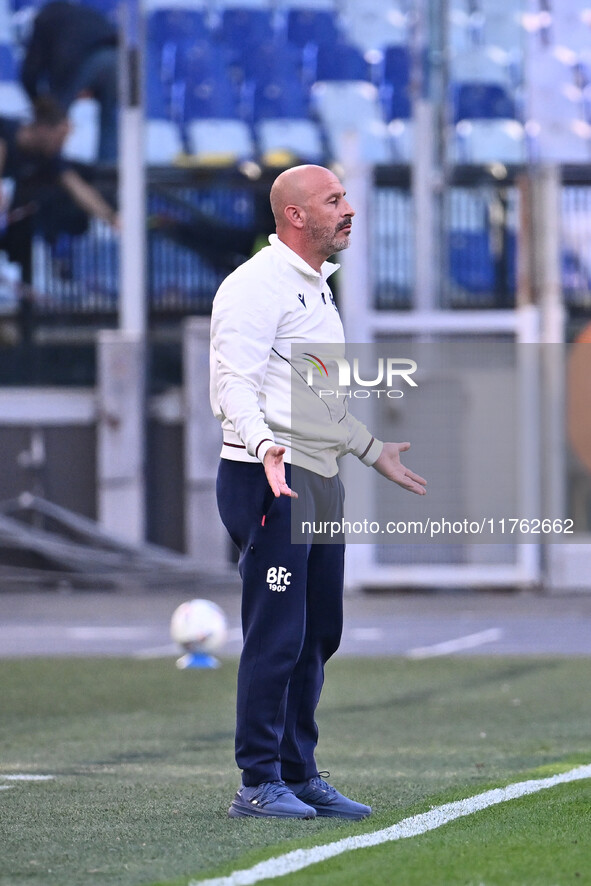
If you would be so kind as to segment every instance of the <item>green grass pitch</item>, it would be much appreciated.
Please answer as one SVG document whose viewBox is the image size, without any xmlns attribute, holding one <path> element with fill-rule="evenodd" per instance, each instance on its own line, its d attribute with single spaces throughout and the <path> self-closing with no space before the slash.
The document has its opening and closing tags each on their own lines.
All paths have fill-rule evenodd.
<svg viewBox="0 0 591 886">
<path fill-rule="evenodd" d="M 236 663 L 228 659 L 218 671 L 177 671 L 172 660 L 41 659 L 0 661 L 0 886 L 146 886 L 179 884 L 237 870 L 279 853 L 383 828 L 430 807 L 529 777 L 542 777 L 591 761 L 591 703 L 588 659 L 462 657 L 422 661 L 336 658 L 330 665 L 318 717 L 321 735 L 317 761 L 339 788 L 374 807 L 374 815 L 364 822 L 229 820 L 226 810 L 240 779 L 232 761 Z M 347 854 L 277 881 L 285 886 L 358 884 L 362 886 L 481 884 L 544 886 L 591 882 L 591 781 L 581 781 L 490 808 L 421 836 Z M 51 774 L 49 781 L 12 781 L 5 776 Z"/>
</svg>

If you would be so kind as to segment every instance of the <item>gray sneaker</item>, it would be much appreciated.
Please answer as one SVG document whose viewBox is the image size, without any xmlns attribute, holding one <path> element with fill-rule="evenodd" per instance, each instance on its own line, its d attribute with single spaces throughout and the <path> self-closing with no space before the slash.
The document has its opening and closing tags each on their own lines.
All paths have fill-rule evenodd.
<svg viewBox="0 0 591 886">
<path fill-rule="evenodd" d="M 369 816 L 372 811 L 371 807 L 350 799 L 338 792 L 333 786 L 329 784 L 320 775 L 303 782 L 297 783 L 288 783 L 288 787 L 293 791 L 297 798 L 315 809 L 317 817 L 336 817 L 354 820 L 360 820 Z"/>
<path fill-rule="evenodd" d="M 298 799 L 290 788 L 283 781 L 265 782 L 253 787 L 242 786 L 237 792 L 228 812 L 229 817 L 235 818 L 246 817 L 263 817 L 312 819 L 316 817 L 316 812 L 314 808 Z"/>
</svg>

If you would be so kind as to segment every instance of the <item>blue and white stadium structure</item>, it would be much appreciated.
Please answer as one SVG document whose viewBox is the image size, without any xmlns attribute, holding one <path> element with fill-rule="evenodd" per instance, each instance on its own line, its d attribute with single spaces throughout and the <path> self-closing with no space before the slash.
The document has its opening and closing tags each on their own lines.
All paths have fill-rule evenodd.
<svg viewBox="0 0 591 886">
<path fill-rule="evenodd" d="M 429 136 L 448 182 L 454 169 L 491 168 L 502 176 L 502 168 L 551 163 L 585 169 L 591 160 L 591 6 L 582 0 L 522 0 L 518 3 L 489 0 L 348 0 L 338 3 L 327 0 L 243 0 L 237 3 L 200 0 L 147 0 L 141 7 L 145 26 L 144 80 L 145 162 L 152 168 L 178 167 L 209 168 L 255 163 L 273 167 L 298 162 L 342 162 L 348 133 L 355 132 L 359 158 L 371 166 L 398 167 L 400 181 L 424 149 L 425 129 L 417 131 L 416 106 L 423 96 L 432 99 L 435 109 Z M 516 246 L 517 207 L 510 188 L 500 202 L 472 188 L 469 195 L 460 186 L 448 189 L 444 208 L 448 245 L 442 266 L 449 274 L 441 284 L 444 305 L 505 307 L 514 303 L 517 271 Z M 413 248 L 408 239 L 411 208 L 399 191 L 383 190 L 375 206 L 377 244 L 389 244 L 376 255 L 376 301 L 382 307 L 409 308 L 413 285 Z M 3 114 L 26 115 L 29 105 L 18 80 L 23 24 L 38 5 L 21 0 L 0 0 L 0 104 Z M 561 274 L 571 305 L 584 308 L 590 303 L 589 256 L 584 253 L 585 193 L 566 188 L 563 194 L 566 225 Z M 65 155 L 91 165 L 97 154 L 97 109 L 92 99 L 80 99 L 71 109 L 73 127 Z M 161 267 L 172 263 L 165 248 L 153 271 L 161 294 L 167 291 L 167 274 Z M 117 20 L 120 4 L 112 0 L 85 0 Z M 211 290 L 212 277 L 201 267 L 197 289 Z M 178 276 L 192 273 L 181 252 L 177 250 Z M 113 246 L 105 242 L 103 264 L 108 274 Z M 77 257 L 77 263 L 96 264 L 97 257 Z M 248 223 L 248 210 L 243 202 L 241 222 Z M 496 243 L 503 238 L 502 257 Z"/>
<path fill-rule="evenodd" d="M 560 345 L 573 339 L 588 319 L 591 300 L 591 0 L 191 0 L 143 0 L 144 152 L 149 217 L 167 211 L 182 221 L 190 207 L 242 229 L 256 224 L 256 202 L 278 170 L 299 161 L 338 165 L 357 213 L 354 243 L 344 256 L 338 295 L 349 341 L 469 339 L 474 345 L 466 358 L 466 377 L 484 372 L 482 342 Z M 537 545 L 508 540 L 502 545 L 352 545 L 348 559 L 351 585 L 536 585 L 548 571 L 588 569 L 588 545 L 560 546 L 560 556 Z M 515 356 L 517 455 L 511 463 L 516 480 L 513 516 L 543 507 L 559 519 L 572 504 L 591 521 L 591 484 L 550 419 L 564 412 L 564 386 L 560 371 Z M 108 320 L 118 304 L 118 241 L 103 225 L 93 223 L 85 236 L 57 241 L 58 257 L 68 259 L 67 280 L 54 273 L 56 249 L 37 242 L 34 287 L 41 295 L 38 310 Z M 155 230 L 148 235 L 147 297 L 151 316 L 178 319 L 194 313 L 207 316 L 221 273 L 199 253 Z M 476 478 L 477 465 L 462 456 L 470 430 L 462 424 L 462 408 L 477 389 L 456 390 L 457 413 L 433 382 L 429 402 L 412 428 L 413 439 L 429 439 L 435 415 L 446 434 L 437 457 L 413 444 L 419 473 L 452 478 L 431 493 L 461 505 L 477 484 L 481 495 L 495 499 L 495 475 Z M 0 0 L 0 106 L 2 114 L 27 115 L 28 105 L 18 81 L 23 26 L 39 2 Z M 73 130 L 65 151 L 70 158 L 92 167 L 96 154 L 97 111 L 91 99 L 79 99 L 71 109 Z M 121 5 L 114 0 L 85 0 L 118 22 Z M 544 470 L 550 457 L 559 470 Z M 431 462 L 422 469 L 421 454 Z"/>
<path fill-rule="evenodd" d="M 450 129 L 448 137 L 451 161 L 472 163 L 546 161 L 586 164 L 590 159 L 591 7 L 582 0 L 521 0 L 517 3 L 488 0 L 363 0 L 287 2 L 283 0 L 146 0 L 142 7 L 146 26 L 146 118 L 159 134 L 146 142 L 147 162 L 157 164 L 173 162 L 181 149 L 202 160 L 218 154 L 238 160 L 270 158 L 276 152 L 290 151 L 301 159 L 320 161 L 340 153 L 339 133 L 353 124 L 362 134 L 362 149 L 368 162 L 385 164 L 411 161 L 413 148 L 413 73 L 417 52 L 424 52 L 421 67 L 445 71 L 444 117 Z M 41 0 L 2 0 L 0 7 L 0 76 L 3 113 L 22 113 L 27 105 L 17 81 L 21 48 L 17 39 L 29 12 L 44 4 Z M 117 0 L 84 0 L 117 21 Z M 92 140 L 78 149 L 86 159 L 92 159 Z"/>
</svg>

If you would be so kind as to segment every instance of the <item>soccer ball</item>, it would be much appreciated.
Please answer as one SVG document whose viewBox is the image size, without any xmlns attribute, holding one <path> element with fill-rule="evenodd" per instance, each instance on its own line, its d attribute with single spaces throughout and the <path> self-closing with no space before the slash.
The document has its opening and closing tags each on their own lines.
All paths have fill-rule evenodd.
<svg viewBox="0 0 591 886">
<path fill-rule="evenodd" d="M 225 642 L 227 638 L 227 621 L 223 610 L 214 602 L 204 599 L 194 599 L 180 604 L 173 613 L 170 625 L 170 633 L 173 640 L 189 653 L 208 653 L 219 649 Z"/>
</svg>

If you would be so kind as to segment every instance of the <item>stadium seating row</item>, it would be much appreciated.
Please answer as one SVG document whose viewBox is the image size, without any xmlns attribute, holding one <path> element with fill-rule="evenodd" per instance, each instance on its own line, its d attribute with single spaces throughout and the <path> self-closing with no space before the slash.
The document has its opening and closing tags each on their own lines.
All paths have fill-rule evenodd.
<svg viewBox="0 0 591 886">
<path fill-rule="evenodd" d="M 318 163 L 341 153 L 348 131 L 360 133 L 360 150 L 370 163 L 407 162 L 413 157 L 414 139 L 410 88 L 412 48 L 417 47 L 411 3 L 404 0 L 301 0 L 142 0 L 146 16 L 146 156 L 149 163 L 167 165 L 181 157 L 200 164 L 262 157 L 283 163 L 287 153 Z M 450 160 L 472 163 L 521 163 L 528 159 L 554 159 L 560 162 L 588 162 L 591 84 L 591 44 L 584 2 L 492 0 L 449 0 L 449 19 L 444 28 L 449 86 L 445 129 Z M 486 198 L 469 215 L 451 208 L 446 256 L 453 303 L 488 304 L 499 297 L 511 300 L 515 289 L 516 253 L 514 226 L 508 225 L 500 253 L 497 231 L 491 232 Z M 377 299 L 386 307 L 410 305 L 413 278 L 412 197 L 401 191 L 395 208 L 376 216 L 374 266 Z M 175 302 L 181 289 L 187 299 L 210 293 L 216 286 L 215 272 L 196 254 L 153 233 L 151 250 L 153 298 Z M 93 224 L 87 235 L 66 244 L 73 282 L 114 304 L 117 287 L 117 242 L 109 233 Z M 18 84 L 19 50 L 12 24 L 15 14 L 34 4 L 27 0 L 0 0 L 0 105 L 3 113 L 25 114 L 29 107 Z M 92 163 L 96 155 L 98 116 L 94 101 L 82 98 L 72 108 L 74 128 L 66 149 L 69 156 Z M 590 281 L 578 258 L 581 246 L 562 257 L 565 287 L 589 289 Z M 115 17 L 118 0 L 82 0 Z"/>
<path fill-rule="evenodd" d="M 343 134 L 353 125 L 360 131 L 360 149 L 369 162 L 406 162 L 412 157 L 410 7 L 404 0 L 395 3 L 311 0 L 304 3 L 255 0 L 215 2 L 149 0 L 145 7 L 147 40 L 146 93 L 149 162 L 170 162 L 178 153 L 190 153 L 205 161 L 217 154 L 223 159 L 294 153 L 306 160 L 340 154 Z M 591 156 L 591 55 L 581 34 L 589 40 L 589 19 L 582 4 L 529 3 L 527 12 L 506 0 L 451 0 L 446 32 L 449 50 L 449 102 L 447 140 L 450 161 L 473 163 L 519 163 L 529 159 L 587 163 Z M 0 44 L 0 98 L 5 113 L 21 113 L 25 108 L 15 80 L 19 68 L 13 47 Z M 90 157 L 93 137 L 81 134 L 70 145 Z M 85 0 L 114 15 L 116 0 Z M 73 114 L 78 125 L 92 126 L 92 110 Z M 32 4 L 27 0 L 0 0 L 14 12 Z M 567 35 L 576 50 L 563 43 Z"/>
</svg>

